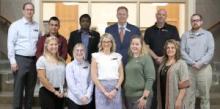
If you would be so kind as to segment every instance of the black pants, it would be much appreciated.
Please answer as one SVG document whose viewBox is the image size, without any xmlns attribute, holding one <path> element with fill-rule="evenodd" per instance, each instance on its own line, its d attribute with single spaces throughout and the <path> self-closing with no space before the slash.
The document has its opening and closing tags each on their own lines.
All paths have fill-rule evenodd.
<svg viewBox="0 0 220 109">
<path fill-rule="evenodd" d="M 45 88 L 43 87 L 41 87 L 39 92 L 39 96 L 40 100 L 41 109 L 62 109 L 64 108 L 63 103 L 64 105 L 64 98 L 60 98 L 58 97 L 54 94 Z"/>
<path fill-rule="evenodd" d="M 89 104 L 87 105 L 79 105 L 72 101 L 71 99 L 67 98 L 66 97 L 67 103 L 67 105 L 68 109 L 89 109 Z"/>
</svg>

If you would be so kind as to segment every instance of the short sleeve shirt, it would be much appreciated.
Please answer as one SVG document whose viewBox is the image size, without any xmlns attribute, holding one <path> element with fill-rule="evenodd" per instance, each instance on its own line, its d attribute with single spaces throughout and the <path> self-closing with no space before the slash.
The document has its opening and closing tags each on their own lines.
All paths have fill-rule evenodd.
<svg viewBox="0 0 220 109">
<path fill-rule="evenodd" d="M 63 86 L 64 85 L 65 75 L 65 64 L 63 63 L 54 63 L 48 62 L 46 58 L 43 56 L 41 56 L 37 61 L 36 65 L 37 69 L 44 69 L 46 74 L 46 77 L 48 80 L 53 86 L 54 87 L 58 88 Z M 41 85 L 42 87 L 42 84 Z"/>
</svg>

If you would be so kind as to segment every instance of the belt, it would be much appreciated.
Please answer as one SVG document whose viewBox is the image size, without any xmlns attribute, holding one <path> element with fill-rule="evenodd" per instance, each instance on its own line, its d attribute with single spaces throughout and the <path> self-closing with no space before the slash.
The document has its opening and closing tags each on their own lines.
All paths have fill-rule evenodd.
<svg viewBox="0 0 220 109">
<path fill-rule="evenodd" d="M 25 58 L 34 59 L 37 57 L 35 56 L 24 56 L 16 54 L 14 55 L 16 56 Z"/>
</svg>

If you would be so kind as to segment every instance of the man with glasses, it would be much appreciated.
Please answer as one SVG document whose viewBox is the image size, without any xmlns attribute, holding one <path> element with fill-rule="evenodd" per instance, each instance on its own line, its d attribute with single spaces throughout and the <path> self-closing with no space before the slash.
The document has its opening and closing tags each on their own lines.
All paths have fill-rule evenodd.
<svg viewBox="0 0 220 109">
<path fill-rule="evenodd" d="M 191 97 L 189 100 L 190 109 L 195 109 L 195 98 L 198 96 L 200 99 L 200 109 L 210 109 L 210 99 L 209 101 L 210 96 L 209 93 L 212 81 L 212 69 L 210 65 L 210 62 L 213 57 L 214 51 L 214 42 L 212 33 L 202 28 L 203 21 L 203 17 L 199 14 L 193 14 L 191 17 L 191 24 L 192 28 L 191 30 L 184 33 L 181 40 L 181 51 L 182 57 L 187 63 L 189 68 L 191 80 L 191 86 L 189 90 L 189 96 Z"/>
<path fill-rule="evenodd" d="M 13 105 L 13 109 L 23 109 L 21 104 L 24 104 L 24 109 L 30 109 L 32 108 L 32 104 L 34 92 L 34 90 L 36 83 L 37 78 L 36 67 L 35 62 L 36 64 L 36 59 L 35 55 L 36 49 L 36 44 L 38 40 L 39 36 L 39 27 L 38 23 L 33 20 L 34 10 L 34 5 L 30 2 L 26 2 L 25 4 L 24 2 L 22 13 L 23 11 L 23 18 L 20 19 L 11 24 L 11 25 L 8 32 L 8 57 L 11 65 L 11 69 L 13 73 L 14 77 L 14 84 Z M 23 100 L 23 93 L 25 90 L 25 96 Z"/>
</svg>

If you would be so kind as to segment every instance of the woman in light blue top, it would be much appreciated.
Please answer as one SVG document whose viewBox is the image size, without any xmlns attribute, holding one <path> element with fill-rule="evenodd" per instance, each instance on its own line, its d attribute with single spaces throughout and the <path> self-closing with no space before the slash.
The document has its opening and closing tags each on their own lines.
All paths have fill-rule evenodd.
<svg viewBox="0 0 220 109">
<path fill-rule="evenodd" d="M 77 43 L 74 47 L 73 52 L 74 60 L 70 63 L 67 65 L 66 70 L 67 91 L 67 97 L 68 97 L 67 101 L 68 109 L 87 109 L 90 102 L 91 102 L 93 89 L 93 84 L 90 75 L 90 65 L 89 63 L 85 61 L 85 46 L 81 43 Z"/>
<path fill-rule="evenodd" d="M 65 62 L 58 54 L 58 40 L 55 36 L 51 36 L 46 39 L 44 46 L 44 53 L 37 61 L 36 67 L 37 67 L 38 78 L 39 78 L 41 85 L 40 89 L 39 94 L 41 109 L 63 109 L 63 87 L 65 79 Z"/>
</svg>

